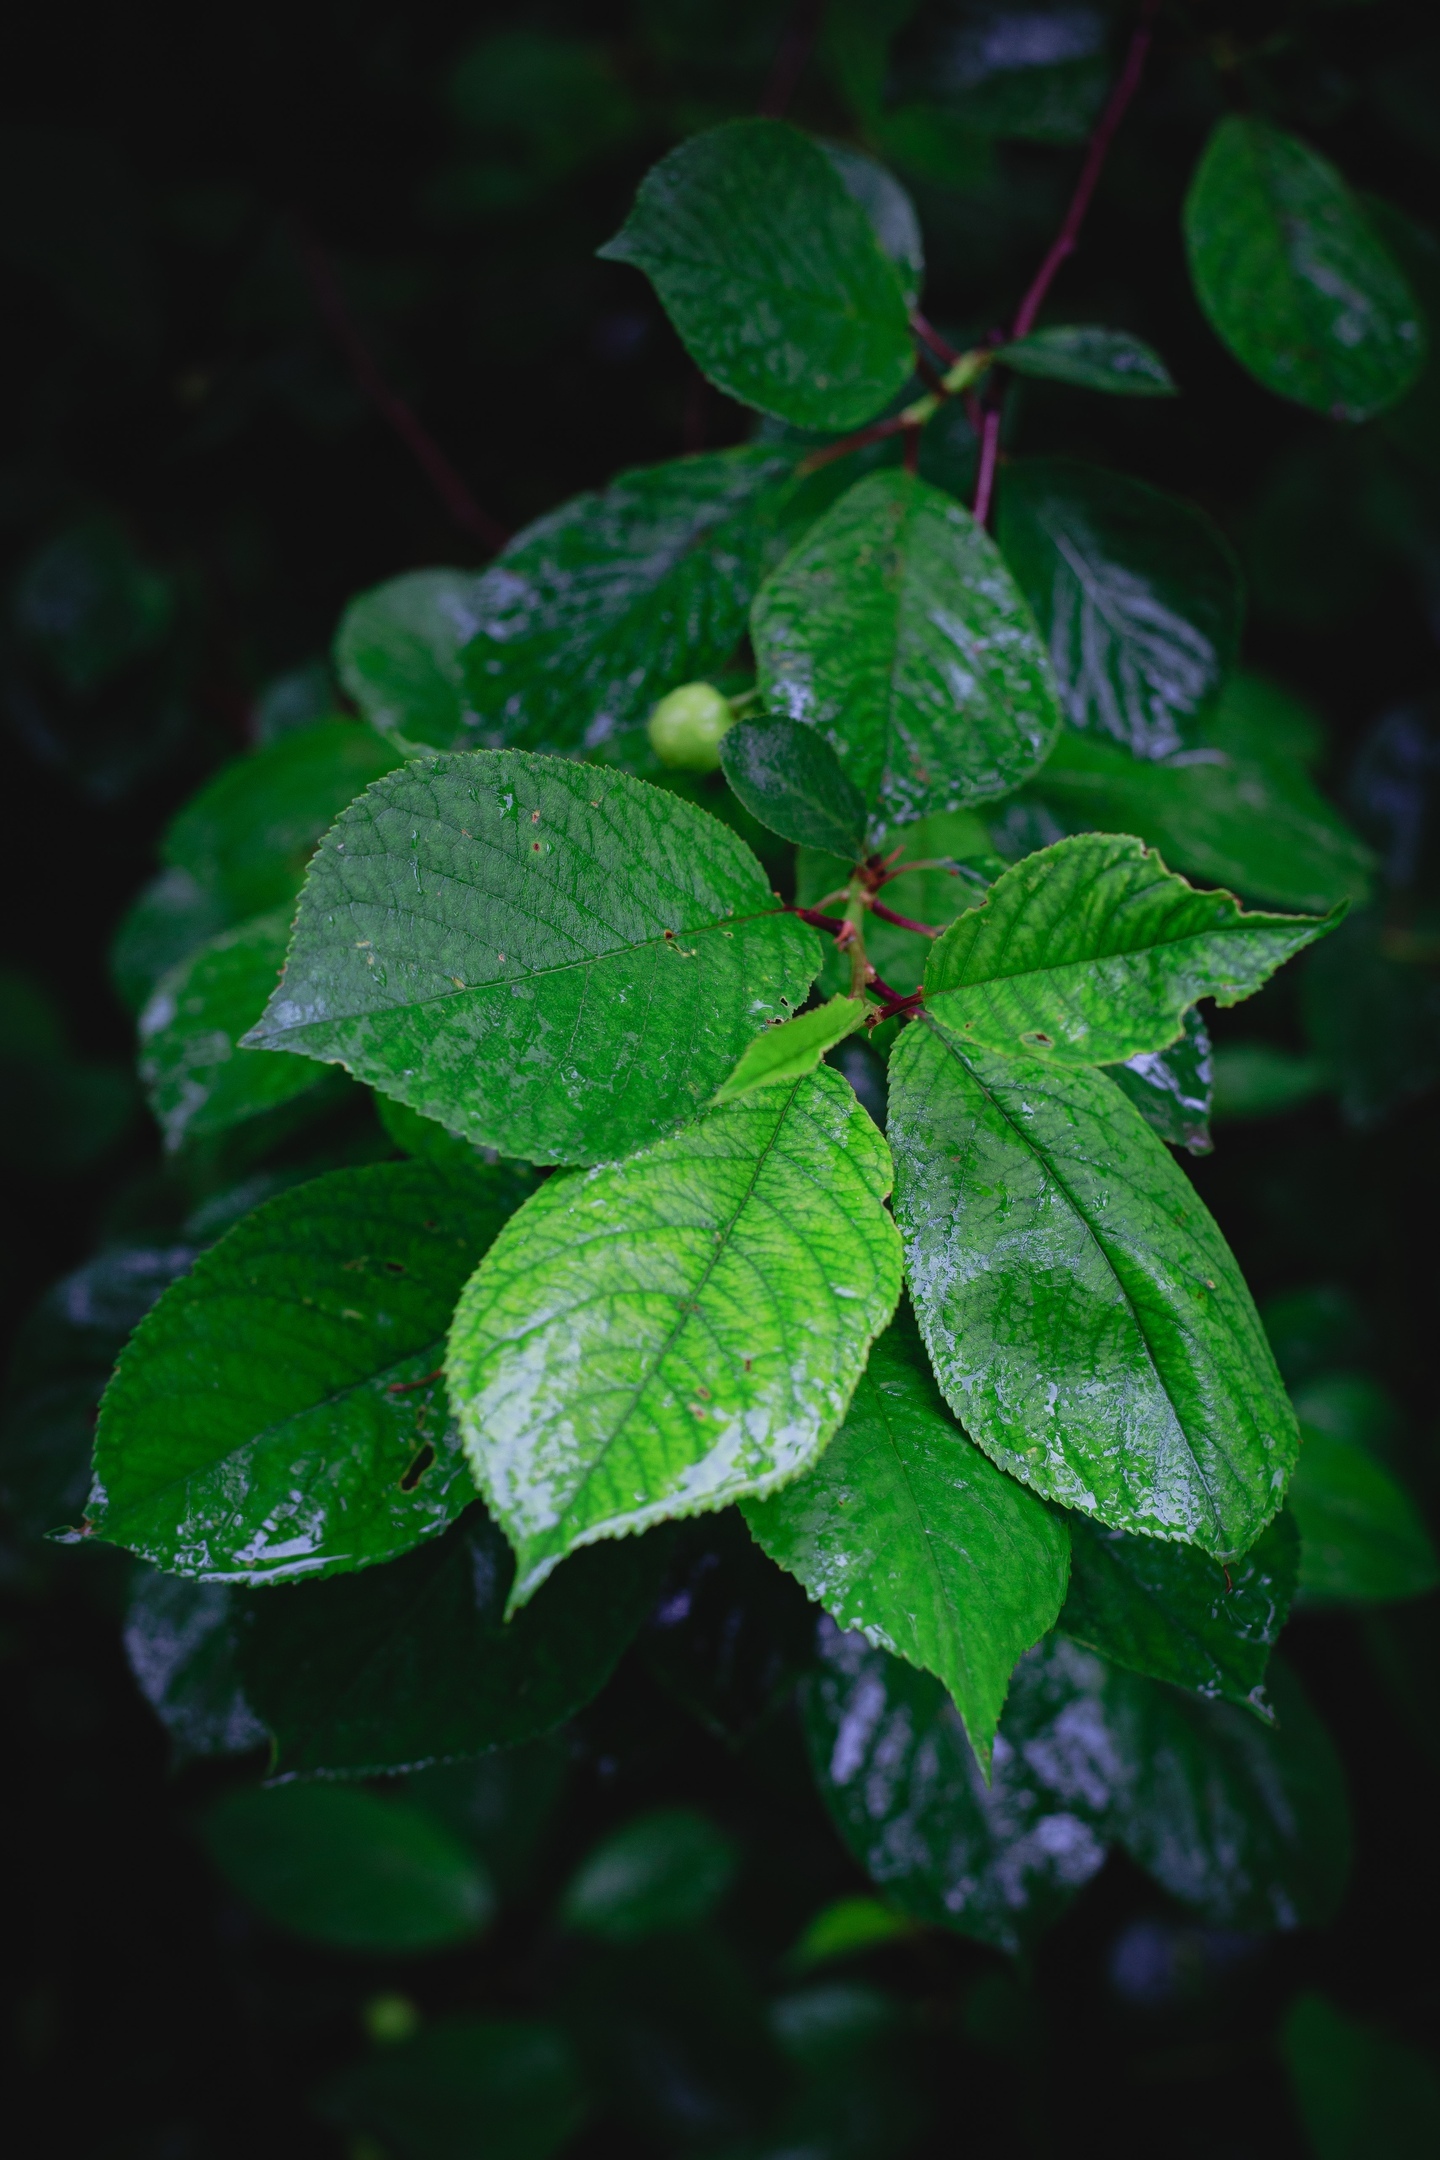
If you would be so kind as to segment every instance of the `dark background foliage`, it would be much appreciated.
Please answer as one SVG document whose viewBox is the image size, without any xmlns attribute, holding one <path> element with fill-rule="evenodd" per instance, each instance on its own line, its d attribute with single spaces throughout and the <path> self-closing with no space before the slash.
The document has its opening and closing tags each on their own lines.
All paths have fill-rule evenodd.
<svg viewBox="0 0 1440 2160">
<path fill-rule="evenodd" d="M 748 417 L 702 385 L 637 273 L 595 260 L 648 164 L 685 132 L 757 106 L 787 19 L 775 0 L 560 0 L 540 8 L 362 0 L 186 9 L 16 9 L 0 32 L 0 584 L 0 743 L 6 804 L 0 916 L 0 1134 L 7 1334 L 52 1281 L 108 1239 L 174 1240 L 199 1195 L 167 1175 L 128 1081 L 132 1025 L 110 985 L 106 952 L 169 815 L 207 773 L 291 712 L 325 709 L 328 640 L 350 595 L 411 566 L 486 560 L 486 520 L 507 531 L 626 466 L 743 439 Z M 5 2112 L 39 2150 L 155 2159 L 340 2150 L 307 2107 L 317 2081 L 364 2050 L 363 2006 L 399 1986 L 426 2010 L 569 2000 L 596 2048 L 632 2065 L 632 2098 L 586 2136 L 585 2151 L 723 2149 L 762 2111 L 771 2072 L 753 2006 L 810 1913 L 859 1881 L 817 1805 L 788 1716 L 748 1723 L 774 1678 L 765 1661 L 805 1620 L 718 1530 L 692 1538 L 714 1610 L 678 1647 L 652 1631 L 572 1734 L 570 1779 L 537 1859 L 484 1946 L 401 1967 L 294 1946 L 223 1891 L 187 1827 L 216 1772 L 168 1773 L 164 1737 L 129 1680 L 117 1632 L 126 1561 L 7 1539 L 0 1549 Z M 1273 1123 L 1228 1123 L 1195 1175 L 1261 1299 L 1320 1288 L 1348 1349 L 1401 1405 L 1395 1459 L 1432 1508 L 1439 1495 L 1434 1368 L 1440 1028 L 1427 963 L 1440 935 L 1433 795 L 1440 776 L 1440 433 L 1401 458 L 1391 423 L 1341 431 L 1260 391 L 1206 330 L 1187 283 L 1177 224 L 1186 177 L 1217 113 L 1248 100 L 1324 148 L 1351 178 L 1440 230 L 1440 49 L 1426 5 L 1231 4 L 1165 8 L 1157 53 L 1051 317 L 1125 325 L 1159 347 L 1185 391 L 1176 403 L 1130 403 L 1027 382 L 1012 399 L 1011 444 L 1107 460 L 1204 503 L 1237 545 L 1252 593 L 1245 656 L 1308 698 L 1329 728 L 1323 782 L 1381 849 L 1401 1023 L 1380 995 L 1352 1050 L 1351 1122 L 1328 1097 Z M 956 1937 L 877 1950 L 868 1968 L 914 2010 L 915 2077 L 936 2110 L 927 2150 L 1281 2155 L 1304 2149 L 1271 2036 L 1302 1984 L 1430 2049 L 1440 2043 L 1436 1630 L 1433 1601 L 1358 1618 L 1302 1614 L 1285 1642 L 1343 1749 L 1357 1821 L 1356 1872 L 1333 1930 L 1252 1941 L 1196 1926 L 1118 1856 L 1022 1973 Z M 603 1987 L 546 1928 L 556 1888 L 601 1827 L 654 1800 L 700 1801 L 741 1839 L 745 1869 L 710 1958 Z M 1011 313 L 1074 183 L 1074 147 L 973 140 L 905 174 L 927 227 L 929 314 L 961 343 Z M 339 313 L 482 509 L 458 516 L 358 378 Z M 1216 1032 L 1304 1048 L 1297 984 L 1288 977 Z M 793 106 L 807 126 L 853 136 L 856 120 L 818 59 Z M 1292 1344 L 1291 1378 L 1336 1348 Z M 384 1152 L 368 1125 L 335 1147 Z"/>
</svg>

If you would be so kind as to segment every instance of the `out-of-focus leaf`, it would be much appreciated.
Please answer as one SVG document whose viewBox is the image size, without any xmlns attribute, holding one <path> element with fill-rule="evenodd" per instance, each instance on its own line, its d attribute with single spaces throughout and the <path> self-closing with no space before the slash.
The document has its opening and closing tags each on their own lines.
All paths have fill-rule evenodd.
<svg viewBox="0 0 1440 2160">
<path fill-rule="evenodd" d="M 381 2140 L 378 2148 L 398 2160 L 473 2160 L 480 2139 L 486 2160 L 547 2160 L 567 2144 L 585 2120 L 586 2100 L 574 2056 L 561 2031 L 546 2024 L 454 2015 L 437 2020 L 416 2036 L 330 2078 L 314 2096 L 314 2109 L 325 2122 L 350 2133 L 355 2150 Z"/>
<path fill-rule="evenodd" d="M 1308 1602 L 1386 1601 L 1421 1595 L 1440 1585 L 1440 1559 L 1418 1506 L 1374 1451 L 1374 1434 L 1393 1419 L 1393 1407 L 1362 1377 L 1335 1373 L 1316 1377 L 1295 1391 L 1303 1445 L 1288 1497 L 1302 1536 L 1299 1583 Z"/>
<path fill-rule="evenodd" d="M 1194 1006 L 1185 1014 L 1183 1035 L 1176 1044 L 1155 1052 L 1141 1053 L 1109 1069 L 1111 1076 L 1158 1134 L 1173 1146 L 1184 1146 L 1191 1154 L 1204 1155 L 1213 1150 L 1209 1127 L 1213 1098 L 1213 1055 L 1209 1035 Z"/>
<path fill-rule="evenodd" d="M 1104 10 L 1087 6 L 1013 4 L 1013 0 L 958 0 L 958 5 L 924 11 L 896 42 L 890 90 L 895 97 L 918 94 L 936 101 L 966 127 L 999 137 L 1055 144 L 1079 143 L 1090 133 L 1102 105 L 1110 77 L 1109 27 Z"/>
<path fill-rule="evenodd" d="M 707 1816 L 688 1808 L 668 1808 L 639 1817 L 606 1838 L 581 1865 L 565 1889 L 559 1907 L 560 1922 L 572 1931 L 619 1943 L 655 1934 L 694 1927 L 707 1920 L 733 1883 L 740 1859 L 733 1840 Z"/>
<path fill-rule="evenodd" d="M 690 1713 L 711 1737 L 732 1749 L 743 1746 L 784 1707 L 799 1676 L 813 1661 L 814 1613 L 795 1579 L 772 1564 L 748 1533 L 737 1509 L 684 1524 L 677 1534 L 675 1559 L 642 1641 L 646 1665 L 659 1686 Z"/>
<path fill-rule="evenodd" d="M 1440 2081 L 1433 2067 L 1419 2052 L 1381 2031 L 1342 2014 L 1320 1995 L 1306 1992 L 1292 2004 L 1280 2032 L 1281 2052 L 1315 2160 L 1428 2160 L 1440 2142 Z"/>
<path fill-rule="evenodd" d="M 171 1762 L 177 1769 L 193 1758 L 244 1752 L 265 1742 L 269 1735 L 245 1698 L 236 1660 L 236 1632 L 231 1590 L 222 1583 L 198 1583 L 142 1567 L 133 1581 L 124 1627 L 124 1651 L 136 1684 L 169 1733 Z"/>
<path fill-rule="evenodd" d="M 18 635 L 42 650 L 66 687 L 79 695 L 93 691 L 163 642 L 171 626 L 176 601 L 170 582 L 140 558 L 123 526 L 109 515 L 97 515 L 71 526 L 33 555 L 21 569 L 11 595 L 11 618 Z"/>
<path fill-rule="evenodd" d="M 448 747 L 479 722 L 470 704 L 461 652 L 485 624 L 480 574 L 446 568 L 408 572 L 366 592 L 350 603 L 337 632 L 334 655 L 337 675 L 372 726 L 407 752 L 412 746 Z"/>
<path fill-rule="evenodd" d="M 1113 394 L 1137 397 L 1165 397 L 1177 395 L 1177 388 L 1158 353 L 1144 341 L 1128 333 L 1087 325 L 1058 325 L 1033 332 L 996 350 L 993 358 L 1025 376 L 1050 379 Z"/>
<path fill-rule="evenodd" d="M 1318 1058 L 1303 1056 L 1262 1041 L 1226 1043 L 1213 1053 L 1214 1090 L 1213 1115 L 1216 1121 L 1237 1121 L 1283 1114 L 1312 1100 L 1327 1089 L 1328 1067 Z"/>
<path fill-rule="evenodd" d="M 93 1166 L 110 1151 L 134 1116 L 136 1100 L 130 1077 L 122 1067 L 73 1055 L 63 1017 L 50 998 L 25 976 L 0 967 L 0 1167 L 21 1180 L 72 1176 Z"/>
<path fill-rule="evenodd" d="M 117 991 L 127 1008 L 138 1016 L 162 978 L 214 936 L 231 926 L 230 913 L 220 895 L 184 870 L 166 870 L 147 883 L 122 918 L 111 949 L 110 970 Z"/>
<path fill-rule="evenodd" d="M 912 1931 L 906 1918 L 875 1897 L 845 1896 L 822 1908 L 809 1922 L 786 1960 L 792 1969 L 805 1970 L 840 1957 L 861 1953 L 905 1936 Z"/>
<path fill-rule="evenodd" d="M 562 1805 L 572 1764 L 563 1736 L 547 1736 L 496 1749 L 481 1757 L 433 1765 L 406 1776 L 402 1792 L 475 1847 L 502 1896 L 525 1893 L 557 1810 Z"/>
<path fill-rule="evenodd" d="M 1371 1127 L 1408 1100 L 1427 1091 L 1440 1077 L 1440 974 L 1424 961 L 1398 956 L 1379 909 L 1355 913 L 1320 949 L 1308 956 L 1301 980 L 1301 1010 L 1309 1045 L 1338 1096 L 1347 1122 L 1362 1129 Z"/>
</svg>

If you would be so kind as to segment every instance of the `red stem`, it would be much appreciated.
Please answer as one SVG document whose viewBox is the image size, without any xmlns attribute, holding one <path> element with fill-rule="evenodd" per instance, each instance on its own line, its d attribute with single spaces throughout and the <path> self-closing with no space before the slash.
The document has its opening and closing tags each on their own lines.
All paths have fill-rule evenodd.
<svg viewBox="0 0 1440 2160">
<path fill-rule="evenodd" d="M 932 326 L 918 309 L 911 312 L 910 324 L 913 331 L 948 367 L 954 364 L 962 355 Z"/>
<path fill-rule="evenodd" d="M 386 382 L 349 311 L 335 270 L 323 248 L 299 219 L 293 221 L 294 241 L 320 314 L 345 355 L 358 387 L 406 446 L 459 527 L 476 536 L 489 550 L 498 551 L 509 538 L 507 530 L 475 501 L 468 488 L 405 400 Z"/>
<path fill-rule="evenodd" d="M 912 424 L 895 415 L 871 425 L 809 454 L 796 468 L 797 474 L 803 476 L 874 441 L 882 440 L 902 431 Z"/>
<path fill-rule="evenodd" d="M 992 503 L 998 458 L 1002 408 L 997 404 L 986 408 L 983 412 L 973 516 L 980 526 L 987 526 Z"/>
<path fill-rule="evenodd" d="M 791 911 L 808 923 L 824 931 L 837 936 L 846 926 L 844 919 L 835 917 L 802 907 L 796 907 Z"/>
<path fill-rule="evenodd" d="M 940 929 L 913 920 L 893 911 L 878 901 L 872 899 L 871 906 L 872 912 L 893 925 L 933 938 L 942 934 Z"/>
<path fill-rule="evenodd" d="M 820 30 L 824 14 L 825 0 L 796 0 L 776 54 L 759 108 L 761 117 L 783 118 L 804 72 Z"/>
</svg>

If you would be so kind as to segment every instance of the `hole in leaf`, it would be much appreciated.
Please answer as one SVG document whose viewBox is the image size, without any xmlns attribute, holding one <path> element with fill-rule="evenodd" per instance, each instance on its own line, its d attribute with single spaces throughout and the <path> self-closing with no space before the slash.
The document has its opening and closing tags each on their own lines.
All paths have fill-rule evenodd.
<svg viewBox="0 0 1440 2160">
<path fill-rule="evenodd" d="M 419 1450 L 399 1481 L 400 1489 L 408 1493 L 414 1490 L 435 1460 L 435 1448 L 428 1440 Z"/>
</svg>

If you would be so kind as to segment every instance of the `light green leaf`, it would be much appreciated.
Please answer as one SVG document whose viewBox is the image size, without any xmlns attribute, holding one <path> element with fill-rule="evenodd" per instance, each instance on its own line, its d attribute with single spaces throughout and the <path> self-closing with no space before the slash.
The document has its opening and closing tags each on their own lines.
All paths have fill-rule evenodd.
<svg viewBox="0 0 1440 2160">
<path fill-rule="evenodd" d="M 285 1192 L 247 1215 L 164 1296 L 131 1338 L 100 1407 L 89 1522 L 95 1533 L 177 1573 L 206 1580 L 279 1581 L 372 1564 L 440 1532 L 474 1496 L 438 1372 L 445 1328 L 465 1278 L 525 1188 L 497 1169 L 486 1192 L 477 1177 L 458 1189 L 421 1165 L 384 1164 L 328 1174 Z"/>
<path fill-rule="evenodd" d="M 1237 652 L 1243 613 L 1243 590 L 1234 554 L 1210 520 L 1195 505 L 1114 471 L 1068 459 L 1027 459 L 1005 467 L 1000 488 L 999 538 L 1007 563 L 1042 629 L 1065 717 L 1073 729 L 1112 738 L 1140 757 L 1164 757 L 1197 739 L 1197 719 L 1214 699 Z"/>
<path fill-rule="evenodd" d="M 951 1408 L 997 1464 L 1049 1497 L 1119 1528 L 1198 1544 L 1221 1557 L 1249 1549 L 1278 1508 L 1299 1447 L 1295 1419 L 1253 1304 L 1232 1255 L 1186 1177 L 1125 1096 L 1104 1073 L 963 1048 L 926 1022 L 905 1028 L 890 1061 L 890 1136 L 896 1163 L 895 1213 L 905 1242 L 906 1274 L 933 1366 Z"/>
<path fill-rule="evenodd" d="M 1267 388 L 1338 420 L 1364 421 L 1397 401 L 1417 379 L 1425 358 L 1424 328 L 1406 279 L 1335 166 L 1303 142 L 1256 116 L 1231 115 L 1218 123 L 1196 169 L 1185 204 L 1184 223 L 1191 273 L 1198 299 L 1211 325 L 1238 360 Z"/>
<path fill-rule="evenodd" d="M 1072 830 L 1091 828 L 1137 834 L 1184 874 L 1237 891 L 1252 901 L 1323 914 L 1342 902 L 1359 903 L 1368 895 L 1374 858 L 1296 764 L 1239 757 L 1219 747 L 1185 752 L 1169 763 L 1133 757 L 1117 745 L 1067 730 L 1060 738 L 1032 792 Z"/>
<path fill-rule="evenodd" d="M 772 1028 L 749 1044 L 730 1077 L 715 1094 L 716 1104 L 729 1103 L 760 1088 L 794 1080 L 813 1070 L 828 1050 L 859 1027 L 868 1008 L 865 1000 L 837 995 L 815 1009 Z"/>
<path fill-rule="evenodd" d="M 702 370 L 731 396 L 801 427 L 845 430 L 869 420 L 909 379 L 912 357 L 902 280 L 885 254 L 870 219 L 821 147 L 782 121 L 756 119 L 730 122 L 681 143 L 644 178 L 626 226 L 600 253 L 610 260 L 633 263 L 647 273 L 688 351 Z"/>
<path fill-rule="evenodd" d="M 875 829 L 1002 795 L 1036 770 L 1055 739 L 1060 721 L 1050 674 L 1032 617 L 992 541 L 955 499 L 907 472 L 879 471 L 858 482 L 817 522 L 761 589 L 750 617 L 762 696 L 770 708 L 822 731 L 872 810 Z"/>
<path fill-rule="evenodd" d="M 773 1560 L 793 1573 L 837 1622 L 944 1680 L 982 1767 L 989 1773 L 992 1741 L 1015 1661 L 1053 1625 L 1065 1595 L 1069 1547 L 1064 1527 L 1031 1494 L 995 1469 L 949 1415 L 931 1374 L 909 1309 L 875 1345 L 840 1431 L 812 1470 L 771 1497 L 741 1503 L 749 1527 Z"/>
<path fill-rule="evenodd" d="M 408 753 L 413 746 L 448 747 L 478 722 L 470 702 L 461 653 L 482 627 L 485 616 L 480 596 L 482 575 L 448 568 L 408 572 L 360 595 L 348 606 L 336 637 L 334 656 L 339 679 L 373 727 Z"/>
<path fill-rule="evenodd" d="M 803 1079 L 743 1097 L 629 1159 L 546 1185 L 513 1221 L 465 1290 L 452 1327 L 447 1371 L 475 1477 L 518 1555 L 514 1604 L 521 1604 L 574 1547 L 771 1490 L 806 1469 L 841 1421 L 873 1338 L 889 1322 L 899 1291 L 898 1237 L 882 1203 L 890 1187 L 889 1150 L 845 1082 L 825 1066 Z"/>
<path fill-rule="evenodd" d="M 1261 1689 L 1269 1655 L 1285 1623 L 1296 1586 L 1300 1540 L 1288 1510 L 1277 1517 L 1250 1551 L 1224 1566 L 1195 1547 L 1106 1529 L 1080 1514 L 1070 1514 L 1071 1572 L 1069 1592 L 1059 1623 L 1062 1631 L 1115 1663 L 1215 1699 L 1234 1701 L 1271 1717 Z"/>
<path fill-rule="evenodd" d="M 375 784 L 336 824 L 311 867 L 283 980 L 248 1042 L 344 1064 L 360 1078 L 477 1143 L 529 1161 L 590 1161 L 623 1152 L 694 1112 L 726 1077 L 756 1029 L 799 1008 L 820 961 L 817 933 L 781 909 L 751 852 L 722 824 L 673 795 L 622 774 L 517 752 L 478 752 L 420 760 Z"/>
<path fill-rule="evenodd" d="M 933 946 L 923 979 L 927 1012 L 944 1032 L 965 1044 L 1032 1053 L 1073 1064 L 1107 1064 L 1166 1048 L 1181 1036 L 1184 1012 L 1204 995 L 1227 1007 L 1254 993 L 1281 964 L 1330 926 L 1309 918 L 1244 913 L 1228 892 L 1197 892 L 1133 837 L 1092 833 L 1074 837 L 1028 856 L 998 879 L 982 902 L 960 916 Z"/>
<path fill-rule="evenodd" d="M 449 739 L 459 748 L 477 744 L 598 752 L 602 759 L 659 766 L 644 730 L 653 703 L 675 687 L 722 672 L 744 632 L 747 612 L 767 561 L 784 545 L 784 523 L 796 450 L 773 446 L 745 446 L 622 473 L 604 492 L 579 496 L 518 534 L 475 588 L 475 625 L 461 655 L 468 707 L 464 743 L 456 730 Z"/>
<path fill-rule="evenodd" d="M 1364 1375 L 1330 1372 L 1313 1378 L 1294 1393 L 1302 1444 L 1289 1500 L 1301 1532 L 1300 1586 L 1307 1602 L 1376 1602 L 1424 1595 L 1440 1584 L 1440 1561 L 1419 1507 L 1373 1450 L 1387 1439 L 1396 1421 L 1393 1405 Z"/>
<path fill-rule="evenodd" d="M 291 912 L 287 906 L 211 938 L 164 976 L 139 1017 L 139 1074 L 169 1151 L 278 1113 L 306 1116 L 328 1108 L 345 1086 L 339 1075 L 320 1075 L 241 1041 L 259 1017 L 284 963 Z"/>
<path fill-rule="evenodd" d="M 563 1926 L 611 1942 L 627 1942 L 703 1923 L 730 1888 L 738 1871 L 739 1854 L 733 1841 L 710 1818 L 689 1807 L 657 1809 L 622 1826 L 591 1852 L 567 1885 L 558 1910 Z"/>
<path fill-rule="evenodd" d="M 786 1965 L 793 1971 L 806 1971 L 820 1964 L 908 1936 L 912 1932 L 907 1919 L 874 1897 L 850 1895 L 834 1900 L 815 1914 L 787 1956 Z"/>
<path fill-rule="evenodd" d="M 352 720 L 328 719 L 276 741 L 225 766 L 185 806 L 168 827 L 161 844 L 161 859 L 172 868 L 187 872 L 219 895 L 231 922 L 289 903 L 299 890 L 306 865 L 318 841 L 344 807 L 372 781 L 399 763 L 397 750 Z"/>
<path fill-rule="evenodd" d="M 1109 1068 L 1110 1075 L 1153 1129 L 1172 1146 L 1184 1146 L 1191 1154 L 1202 1155 L 1213 1151 L 1209 1125 L 1212 1103 L 1212 1052 L 1209 1037 L 1196 1007 L 1185 1014 L 1183 1035 L 1178 1042 L 1161 1051 L 1141 1054 Z"/>
<path fill-rule="evenodd" d="M 1159 354 L 1144 341 L 1128 333 L 1089 325 L 1057 325 L 1033 332 L 996 350 L 993 358 L 1025 376 L 1051 379 L 1112 394 L 1149 398 L 1175 396 L 1178 390 Z"/>
</svg>

